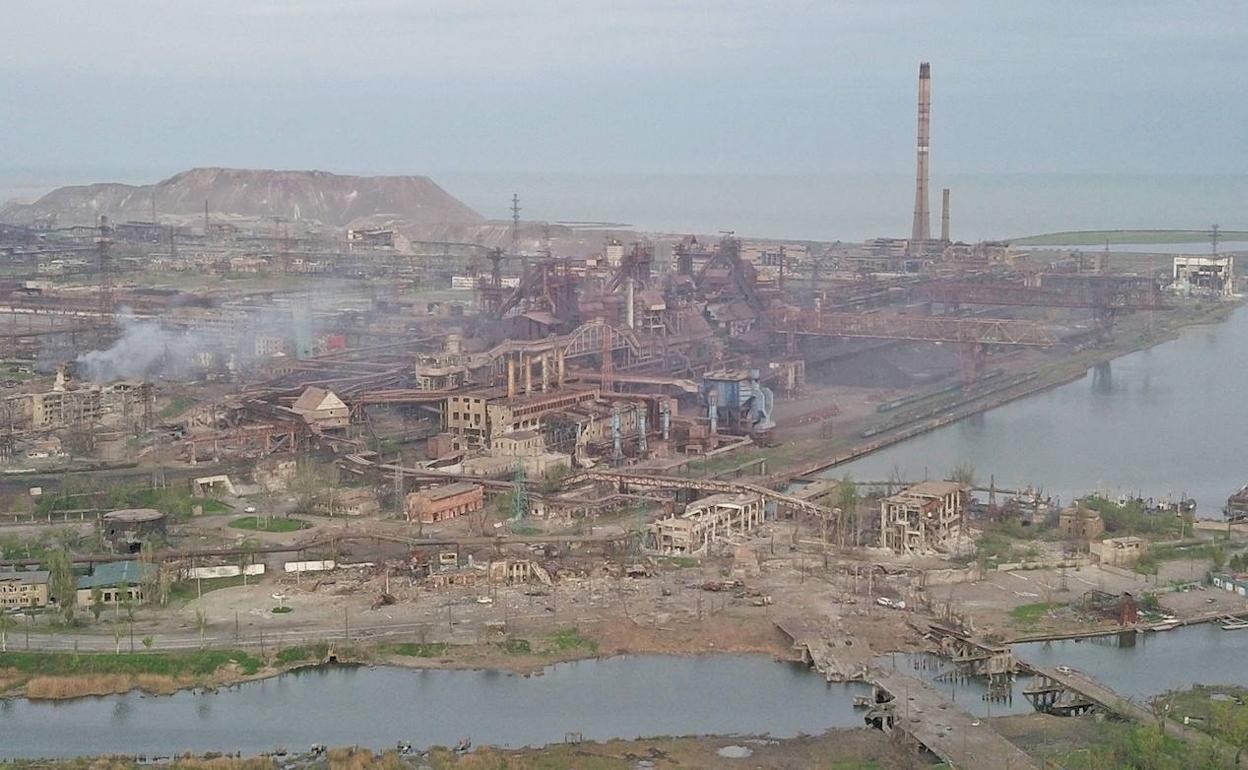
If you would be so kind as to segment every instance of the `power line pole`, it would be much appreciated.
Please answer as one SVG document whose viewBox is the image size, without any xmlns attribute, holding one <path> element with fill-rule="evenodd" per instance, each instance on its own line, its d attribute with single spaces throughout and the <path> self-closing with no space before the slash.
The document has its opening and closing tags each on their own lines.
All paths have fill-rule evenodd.
<svg viewBox="0 0 1248 770">
<path fill-rule="evenodd" d="M 512 218 L 510 252 L 511 256 L 515 257 L 520 255 L 519 244 L 520 209 L 518 193 L 513 193 L 511 210 Z M 527 274 L 527 258 L 522 260 L 522 275 Z"/>
<path fill-rule="evenodd" d="M 513 522 L 519 522 L 528 515 L 530 507 L 526 472 L 522 458 L 517 458 L 513 480 L 513 505 L 512 518 Z"/>
</svg>

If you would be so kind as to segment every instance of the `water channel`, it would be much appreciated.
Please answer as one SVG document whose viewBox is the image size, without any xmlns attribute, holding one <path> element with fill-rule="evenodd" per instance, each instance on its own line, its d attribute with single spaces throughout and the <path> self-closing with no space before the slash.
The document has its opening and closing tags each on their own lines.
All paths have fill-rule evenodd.
<svg viewBox="0 0 1248 770">
<path fill-rule="evenodd" d="M 1065 502 L 1099 488 L 1111 494 L 1139 493 L 1146 497 L 1195 497 L 1201 518 L 1219 518 L 1225 499 L 1248 481 L 1248 459 L 1243 454 L 1245 427 L 1242 410 L 1243 377 L 1248 368 L 1248 308 L 1240 308 L 1225 323 L 1184 329 L 1179 338 L 1096 367 L 1082 379 L 966 419 L 825 472 L 824 476 L 883 481 L 897 472 L 902 479 L 943 478 L 959 462 L 971 463 L 981 484 L 993 477 L 998 486 L 1036 485 Z"/>
<path fill-rule="evenodd" d="M 1198 683 L 1248 686 L 1248 668 L 1242 664 L 1248 656 L 1248 630 L 1223 631 L 1218 623 L 1208 623 L 1155 633 L 1129 633 L 1084 639 L 1026 643 L 1013 645 L 1014 652 L 1022 660 L 1040 666 L 1066 665 L 1092 676 L 1120 694 L 1142 703 L 1149 698 L 1167 691 L 1186 688 Z"/>
<path fill-rule="evenodd" d="M 852 708 L 853 696 L 871 691 L 864 684 L 830 684 L 804 667 L 756 655 L 713 656 L 628 656 L 559 664 L 528 677 L 496 671 L 428 670 L 334 666 L 303 670 L 210 693 L 183 692 L 161 697 L 130 694 L 58 702 L 18 700 L 0 701 L 0 759 L 96 755 L 114 752 L 166 756 L 176 752 L 240 751 L 247 756 L 281 747 L 300 752 L 317 743 L 385 748 L 404 740 L 418 747 L 453 745 L 465 737 L 478 744 L 518 747 L 562 742 L 568 733 L 580 733 L 587 741 L 660 735 L 767 734 L 778 737 L 820 733 L 832 727 L 861 727 L 863 715 Z"/>
</svg>

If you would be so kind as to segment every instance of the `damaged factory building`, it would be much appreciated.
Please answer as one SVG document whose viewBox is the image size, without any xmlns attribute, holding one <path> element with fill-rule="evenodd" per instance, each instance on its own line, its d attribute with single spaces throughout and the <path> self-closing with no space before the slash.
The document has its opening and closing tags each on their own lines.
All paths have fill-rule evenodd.
<svg viewBox="0 0 1248 770">
<path fill-rule="evenodd" d="M 765 512 L 762 497 L 754 494 L 715 494 L 689 504 L 683 513 L 654 522 L 649 529 L 654 550 L 665 556 L 702 556 L 708 553 L 712 545 L 721 542 L 729 542 L 752 531 L 764 521 Z"/>
<path fill-rule="evenodd" d="M 963 523 L 968 490 L 964 484 L 950 481 L 925 481 L 881 500 L 881 546 L 903 555 L 919 555 L 946 548 L 950 539 L 958 533 Z"/>
</svg>

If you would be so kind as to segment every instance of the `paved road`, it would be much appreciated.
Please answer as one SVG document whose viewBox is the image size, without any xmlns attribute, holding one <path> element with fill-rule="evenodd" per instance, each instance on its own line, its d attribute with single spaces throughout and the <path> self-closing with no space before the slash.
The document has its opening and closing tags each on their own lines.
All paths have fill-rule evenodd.
<svg viewBox="0 0 1248 770">
<path fill-rule="evenodd" d="M 936 690 L 917 678 L 894 672 L 872 670 L 867 678 L 892 694 L 896 700 L 896 728 L 906 731 L 949 765 L 965 770 L 1039 770 L 1040 765 L 1028 755 L 998 733 L 984 720 L 980 720 L 952 703 Z"/>
</svg>

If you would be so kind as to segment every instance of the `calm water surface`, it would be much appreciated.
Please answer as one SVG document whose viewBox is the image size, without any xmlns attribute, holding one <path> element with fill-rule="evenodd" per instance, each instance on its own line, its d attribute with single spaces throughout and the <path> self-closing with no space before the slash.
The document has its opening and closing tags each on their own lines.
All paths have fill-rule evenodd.
<svg viewBox="0 0 1248 770">
<path fill-rule="evenodd" d="M 1012 645 L 1014 652 L 1022 661 L 1045 666 L 1066 665 L 1093 676 L 1121 694 L 1136 700 L 1142 700 L 1169 690 L 1186 688 L 1198 683 L 1215 683 L 1248 686 L 1248 630 L 1224 631 L 1215 622 L 1162 632 L 1117 635 L 1080 640 L 1066 640 Z"/>
<path fill-rule="evenodd" d="M 152 755 L 186 751 L 240 751 L 249 755 L 282 747 L 301 751 L 316 743 L 384 748 L 402 740 L 417 746 L 452 745 L 466 737 L 478 745 L 523 746 L 560 742 L 571 731 L 593 740 L 664 735 L 767 733 L 779 737 L 818 733 L 835 726 L 861 726 L 863 717 L 852 709 L 853 694 L 869 692 L 865 685 L 829 684 L 806 668 L 760 656 L 715 656 L 693 657 L 632 656 L 558 664 L 539 676 L 526 677 L 494 671 L 424 671 L 390 668 L 330 667 L 306 670 L 207 694 L 184 692 L 162 698 L 131 694 L 61 702 L 0 701 L 0 758 L 61 757 L 118 752 Z"/>
<path fill-rule="evenodd" d="M 1034 484 L 1065 501 L 1099 488 L 1113 494 L 1138 492 L 1147 497 L 1187 495 L 1196 498 L 1200 517 L 1218 518 L 1227 497 L 1248 481 L 1248 453 L 1243 452 L 1248 428 L 1245 375 L 1248 371 L 1248 308 L 1240 308 L 1226 323 L 1185 330 L 1176 340 L 1108 362 L 1074 383 L 977 415 L 826 472 L 832 478 L 848 473 L 857 479 L 882 480 L 898 470 L 902 478 L 944 477 L 960 461 L 974 465 L 979 483 L 994 477 L 999 487 Z"/>
</svg>

